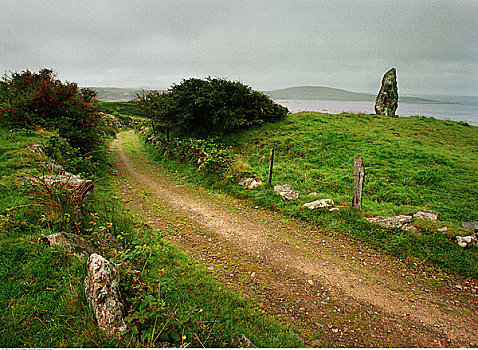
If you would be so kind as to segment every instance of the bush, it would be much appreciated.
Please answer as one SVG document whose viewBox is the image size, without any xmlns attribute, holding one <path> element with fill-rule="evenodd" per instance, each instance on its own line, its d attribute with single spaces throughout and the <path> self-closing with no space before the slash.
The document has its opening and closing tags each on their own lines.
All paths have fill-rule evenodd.
<svg viewBox="0 0 478 350">
<path fill-rule="evenodd" d="M 175 138 L 169 142 L 162 140 L 158 140 L 157 146 L 162 152 L 163 150 L 166 157 L 176 159 L 180 161 L 194 165 L 198 165 L 200 169 L 210 173 L 218 174 L 222 174 L 229 169 L 233 162 L 233 156 L 230 150 L 224 148 L 217 140 L 213 139 L 204 140 L 200 139 L 189 139 L 183 140 Z"/>
<path fill-rule="evenodd" d="M 9 78 L 6 74 L 0 84 L 0 125 L 11 127 L 33 127 L 38 126 L 53 129 L 58 129 L 59 135 L 67 139 L 71 146 L 79 149 L 83 153 L 89 152 L 98 148 L 101 143 L 101 135 L 99 125 L 98 107 L 94 99 L 96 95 L 94 91 L 87 89 L 81 89 L 74 83 L 64 83 L 57 79 L 52 70 L 44 69 L 37 73 L 33 73 L 27 70 L 21 73 L 13 73 Z"/>
<path fill-rule="evenodd" d="M 172 86 L 165 94 L 157 91 L 144 92 L 137 96 L 136 102 L 143 116 L 151 119 L 154 125 L 167 134 L 170 130 L 182 135 L 206 137 L 212 134 L 221 135 L 279 119 L 288 114 L 288 109 L 275 103 L 267 96 L 239 82 L 235 82 L 217 78 L 198 79 L 192 78 Z"/>
</svg>

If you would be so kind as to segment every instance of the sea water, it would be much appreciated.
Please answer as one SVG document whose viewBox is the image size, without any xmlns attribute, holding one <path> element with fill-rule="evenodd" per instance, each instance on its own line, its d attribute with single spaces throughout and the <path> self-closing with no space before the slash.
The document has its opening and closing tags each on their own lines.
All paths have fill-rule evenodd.
<svg viewBox="0 0 478 350">
<path fill-rule="evenodd" d="M 419 115 L 420 116 L 432 117 L 439 119 L 465 122 L 471 125 L 478 126 L 478 105 L 471 100 L 468 104 L 465 100 L 460 103 L 440 103 L 432 104 L 410 103 L 399 103 L 396 114 L 403 117 Z M 297 100 L 275 99 L 274 101 L 288 108 L 291 113 L 306 111 L 314 111 L 333 114 L 339 114 L 343 112 L 374 114 L 374 101 L 339 101 L 305 100 Z"/>
</svg>

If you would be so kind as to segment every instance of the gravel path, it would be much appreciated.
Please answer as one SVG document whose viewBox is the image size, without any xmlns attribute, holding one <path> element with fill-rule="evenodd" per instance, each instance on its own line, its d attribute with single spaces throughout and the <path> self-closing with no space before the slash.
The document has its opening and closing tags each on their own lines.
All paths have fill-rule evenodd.
<svg viewBox="0 0 478 350">
<path fill-rule="evenodd" d="M 437 274 L 420 265 L 407 265 L 401 260 L 368 247 L 356 239 L 346 237 L 334 232 L 325 232 L 319 227 L 299 222 L 279 213 L 251 206 L 249 202 L 206 192 L 168 174 L 149 161 L 134 132 L 122 132 L 113 143 L 118 173 L 117 186 L 125 201 L 141 218 L 155 228 L 168 232 L 167 239 L 187 251 L 194 260 L 202 264 L 217 278 L 233 290 L 248 298 L 253 297 L 263 312 L 277 317 L 303 333 L 308 346 L 358 347 L 478 347 L 478 291 L 476 281 L 459 279 L 442 273 Z"/>
</svg>

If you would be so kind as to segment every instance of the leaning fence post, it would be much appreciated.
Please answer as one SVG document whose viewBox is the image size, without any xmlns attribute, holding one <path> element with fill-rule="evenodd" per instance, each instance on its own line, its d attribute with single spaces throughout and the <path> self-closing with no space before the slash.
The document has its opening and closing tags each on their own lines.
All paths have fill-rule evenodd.
<svg viewBox="0 0 478 350">
<path fill-rule="evenodd" d="M 361 157 L 357 157 L 359 158 L 354 158 L 354 191 L 353 195 L 352 204 L 353 208 L 358 209 L 356 210 L 362 211 L 362 201 L 363 187 L 365 175 L 365 169 Z"/>
<path fill-rule="evenodd" d="M 271 149 L 270 154 L 269 174 L 268 181 L 269 185 L 271 185 L 273 169 L 274 153 L 274 149 Z"/>
</svg>

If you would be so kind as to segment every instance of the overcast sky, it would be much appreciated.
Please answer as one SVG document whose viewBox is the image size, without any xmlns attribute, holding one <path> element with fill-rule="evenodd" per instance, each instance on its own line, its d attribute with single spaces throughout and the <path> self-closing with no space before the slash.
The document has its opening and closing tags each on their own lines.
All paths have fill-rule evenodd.
<svg viewBox="0 0 478 350">
<path fill-rule="evenodd" d="M 138 0 L 74 0 L 41 1 L 37 0 L 0 0 L 0 72 L 52 68 L 61 79 L 76 82 L 83 86 L 152 87 L 167 87 L 186 78 L 216 76 L 240 81 L 257 89 L 266 90 L 303 85 L 327 86 L 361 92 L 377 93 L 382 75 L 391 67 L 397 67 L 399 92 L 403 94 L 433 94 L 478 95 L 478 1 L 379 0 L 375 1 L 346 0 L 278 1 Z"/>
</svg>

